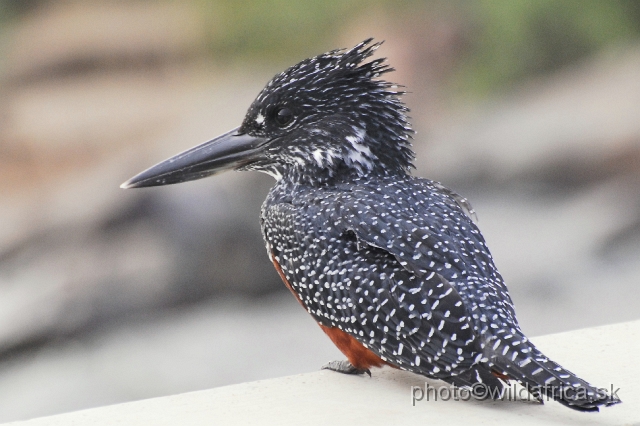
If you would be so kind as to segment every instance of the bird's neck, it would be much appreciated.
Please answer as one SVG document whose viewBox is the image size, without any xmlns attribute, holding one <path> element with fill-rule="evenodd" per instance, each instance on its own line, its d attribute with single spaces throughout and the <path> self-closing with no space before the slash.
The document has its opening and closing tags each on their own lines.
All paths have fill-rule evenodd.
<svg viewBox="0 0 640 426">
<path fill-rule="evenodd" d="M 379 170 L 375 169 L 366 173 L 356 170 L 340 170 L 337 172 L 330 173 L 326 170 L 318 170 L 311 173 L 307 170 L 298 170 L 294 168 L 290 168 L 283 171 L 281 175 L 276 177 L 277 182 L 272 191 L 282 201 L 290 202 L 297 194 L 311 190 L 324 189 L 329 190 L 348 187 L 363 181 L 373 181 L 391 178 L 399 180 L 406 178 L 407 174 L 405 171 L 390 171 L 381 169 Z"/>
<path fill-rule="evenodd" d="M 283 175 L 282 180 L 286 180 L 297 185 L 316 187 L 324 187 L 337 185 L 341 185 L 350 181 L 374 179 L 397 174 L 405 175 L 405 171 L 388 169 L 382 165 L 377 165 L 369 169 L 355 168 L 347 166 L 343 162 L 339 162 L 331 168 L 323 168 L 306 165 L 289 167 L 283 171 Z"/>
</svg>

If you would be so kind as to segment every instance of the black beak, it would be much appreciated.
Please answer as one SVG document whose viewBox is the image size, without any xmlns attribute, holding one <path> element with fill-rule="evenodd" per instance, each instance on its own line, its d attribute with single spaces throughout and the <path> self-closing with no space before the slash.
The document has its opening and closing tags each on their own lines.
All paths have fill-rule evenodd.
<svg viewBox="0 0 640 426">
<path fill-rule="evenodd" d="M 239 134 L 237 128 L 214 139 L 183 152 L 160 163 L 140 173 L 122 184 L 121 188 L 133 188 L 157 186 L 179 183 L 203 178 L 225 170 L 234 169 L 247 165 L 261 159 L 261 147 L 266 143 L 267 139 L 255 137 L 245 134 Z"/>
</svg>

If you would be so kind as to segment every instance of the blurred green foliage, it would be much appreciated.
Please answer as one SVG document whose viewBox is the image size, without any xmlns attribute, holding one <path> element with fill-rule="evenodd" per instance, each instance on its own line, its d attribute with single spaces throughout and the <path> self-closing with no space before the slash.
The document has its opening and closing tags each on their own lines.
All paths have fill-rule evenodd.
<svg viewBox="0 0 640 426">
<path fill-rule="evenodd" d="M 416 16 L 432 16 L 437 23 L 438 16 L 455 17 L 464 25 L 467 41 L 459 56 L 459 69 L 451 75 L 451 82 L 465 92 L 484 93 L 505 87 L 524 78 L 555 70 L 611 45 L 627 42 L 640 36 L 640 0 L 364 0 L 190 0 L 201 10 L 207 26 L 207 45 L 212 56 L 221 62 L 265 61 L 282 65 L 339 45 L 339 35 L 362 16 L 375 16 L 384 20 L 381 24 L 412 31 Z M 0 0 L 0 29 L 6 27 L 7 22 L 53 0 Z M 371 21 L 365 29 L 375 31 L 377 23 Z M 373 9 L 379 13 L 365 15 Z M 376 34 L 361 34 L 363 38 Z M 175 0 L 145 0 L 150 1 L 179 1 Z"/>
<path fill-rule="evenodd" d="M 248 0 L 241 3 L 233 0 L 199 0 L 206 14 L 210 29 L 210 48 L 215 57 L 236 59 L 257 58 L 287 63 L 336 46 L 336 36 L 354 21 L 359 15 L 376 8 L 395 26 L 401 27 L 408 17 L 421 8 L 429 15 L 457 15 L 468 28 L 468 46 L 461 54 L 461 67 L 452 77 L 453 83 L 465 92 L 471 91 L 480 94 L 499 89 L 524 78 L 558 69 L 612 44 L 622 43 L 640 36 L 640 0 L 634 0 L 429 0 L 369 0 L 301 0 L 297 1 L 277 0 Z M 375 29 L 375 24 L 368 27 Z"/>
<path fill-rule="evenodd" d="M 233 0 L 198 0 L 206 14 L 210 36 L 209 45 L 213 54 L 220 58 L 238 60 L 258 57 L 262 60 L 288 61 L 295 57 L 306 57 L 310 52 L 322 51 L 340 29 L 349 24 L 350 19 L 357 15 L 358 11 L 375 1 L 368 2 L 364 0 L 252 0 L 240 2 Z"/>
<path fill-rule="evenodd" d="M 461 84 L 474 91 L 484 93 L 527 77 L 556 70 L 608 46 L 626 43 L 640 36 L 640 0 L 478 0 L 466 4 L 471 14 L 475 34 L 458 77 Z"/>
</svg>

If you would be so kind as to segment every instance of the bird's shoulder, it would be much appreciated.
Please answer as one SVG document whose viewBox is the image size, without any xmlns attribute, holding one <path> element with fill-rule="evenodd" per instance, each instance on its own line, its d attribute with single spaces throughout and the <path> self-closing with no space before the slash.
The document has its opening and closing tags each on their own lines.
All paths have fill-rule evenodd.
<svg viewBox="0 0 640 426">
<path fill-rule="evenodd" d="M 292 213 L 304 214 L 318 207 L 323 207 L 325 214 L 329 216 L 341 213 L 341 207 L 362 207 L 360 213 L 363 218 L 382 214 L 389 217 L 420 216 L 430 213 L 431 220 L 438 220 L 438 212 L 461 214 L 471 221 L 475 218 L 475 213 L 468 200 L 438 182 L 408 175 L 379 177 L 375 179 L 361 178 L 323 186 L 294 185 L 281 181 L 271 190 L 263 206 L 263 211 L 276 210 L 286 205 Z"/>
<path fill-rule="evenodd" d="M 463 274 L 473 270 L 482 275 L 491 275 L 494 270 L 491 256 L 482 235 L 472 219 L 472 211 L 467 201 L 437 182 L 410 176 L 362 179 L 324 187 L 282 188 L 272 192 L 265 202 L 262 212 L 263 230 L 265 225 L 278 232 L 287 232 L 300 234 L 313 233 L 333 238 L 346 234 L 354 234 L 360 244 L 366 244 L 385 250 L 397 258 L 403 266 L 420 276 L 430 270 L 442 271 L 448 270 L 455 279 L 456 271 Z"/>
</svg>

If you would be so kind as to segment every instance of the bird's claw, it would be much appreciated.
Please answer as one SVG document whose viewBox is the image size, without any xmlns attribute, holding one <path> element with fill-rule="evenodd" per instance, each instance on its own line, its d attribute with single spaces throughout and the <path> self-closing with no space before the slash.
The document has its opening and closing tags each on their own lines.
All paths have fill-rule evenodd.
<svg viewBox="0 0 640 426">
<path fill-rule="evenodd" d="M 366 373 L 371 377 L 371 373 L 369 369 L 359 369 L 353 366 L 350 362 L 346 360 L 340 361 L 332 361 L 322 366 L 321 369 L 325 369 L 345 374 L 351 374 L 362 375 Z"/>
</svg>

